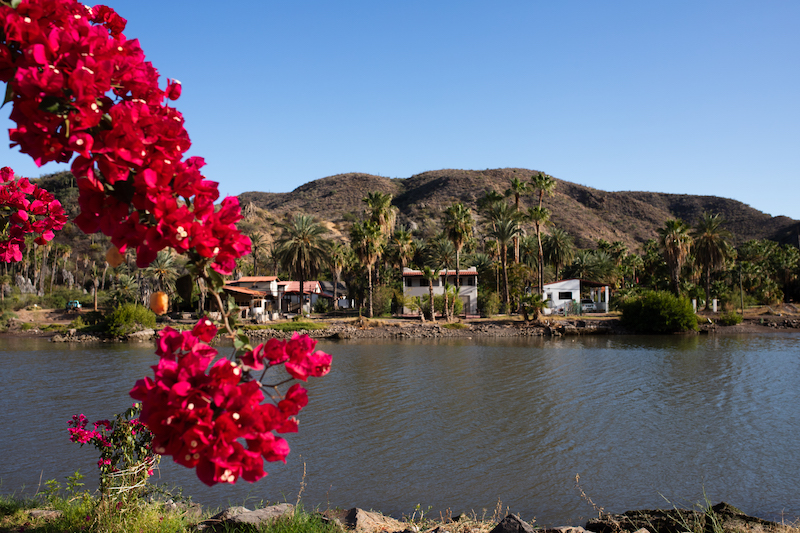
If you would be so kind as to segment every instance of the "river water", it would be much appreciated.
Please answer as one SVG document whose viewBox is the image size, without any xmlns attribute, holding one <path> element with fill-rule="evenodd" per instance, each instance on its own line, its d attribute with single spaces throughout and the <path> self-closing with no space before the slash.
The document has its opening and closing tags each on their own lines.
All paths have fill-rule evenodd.
<svg viewBox="0 0 800 533">
<path fill-rule="evenodd" d="M 297 500 L 300 489 L 306 507 L 368 507 L 399 517 L 413 513 L 416 504 L 438 516 L 438 511 L 491 513 L 499 501 L 505 509 L 544 525 L 581 524 L 596 513 L 576 487 L 576 474 L 586 495 L 608 512 L 679 505 L 692 506 L 707 496 L 714 503 L 724 500 L 751 514 L 775 520 L 800 517 L 800 409 L 800 335 L 789 333 L 740 336 L 606 336 L 553 339 L 474 340 L 321 343 L 317 346 L 335 356 L 332 372 L 310 383 L 310 405 L 302 412 L 300 433 L 288 436 L 292 451 L 286 464 L 267 463 L 268 476 L 257 483 L 206 487 L 189 471 L 164 458 L 156 481 L 182 489 L 196 501 L 211 506 Z M 91 420 L 107 418 L 131 405 L 128 390 L 156 361 L 152 345 L 53 345 L 42 339 L 1 338 L 0 343 L 0 493 L 33 492 L 41 480 L 63 479 L 79 468 L 96 487 L 95 449 L 69 442 L 65 423 L 73 414 L 83 413 Z"/>
</svg>

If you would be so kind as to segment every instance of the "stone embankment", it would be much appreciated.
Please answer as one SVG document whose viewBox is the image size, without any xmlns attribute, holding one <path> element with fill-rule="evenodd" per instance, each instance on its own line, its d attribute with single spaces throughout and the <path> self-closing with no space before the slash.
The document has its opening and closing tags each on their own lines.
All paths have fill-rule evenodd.
<svg viewBox="0 0 800 533">
<path fill-rule="evenodd" d="M 449 338 L 502 337 L 529 337 L 606 334 L 617 332 L 617 321 L 595 322 L 580 320 L 566 321 L 550 324 L 525 325 L 521 323 L 508 324 L 496 323 L 465 323 L 453 326 L 440 323 L 396 322 L 384 324 L 366 320 L 360 324 L 335 324 L 325 329 L 300 332 L 315 338 L 328 338 L 336 340 L 359 339 L 416 339 Z M 282 332 L 271 329 L 260 329 L 246 332 L 252 338 L 290 338 L 293 332 Z"/>
<path fill-rule="evenodd" d="M 344 340 L 377 339 L 499 338 L 504 337 L 556 337 L 584 335 L 626 334 L 630 332 L 621 327 L 619 319 L 575 319 L 543 321 L 530 323 L 498 321 L 480 321 L 451 324 L 398 320 L 389 321 L 362 319 L 345 322 L 333 322 L 323 329 L 298 332 L 319 339 Z M 774 331 L 795 331 L 800 329 L 800 319 L 775 316 L 750 318 L 735 326 L 724 326 L 700 320 L 700 334 L 743 334 Z M 79 334 L 73 329 L 51 337 L 52 342 L 143 342 L 157 339 L 157 331 L 148 329 L 133 333 L 124 338 L 108 338 L 87 334 Z M 253 340 L 275 338 L 290 338 L 294 332 L 265 328 L 246 330 L 247 335 Z"/>
<path fill-rule="evenodd" d="M 343 530 L 358 533 L 686 533 L 798 533 L 794 527 L 749 516 L 731 505 L 722 502 L 706 509 L 690 510 L 683 509 L 630 511 L 623 514 L 602 514 L 597 518 L 589 520 L 583 527 L 577 526 L 543 527 L 526 522 L 516 515 L 510 514 L 498 522 L 479 520 L 468 514 L 464 514 L 432 521 L 400 521 L 377 512 L 354 508 L 347 510 L 334 509 L 319 513 L 323 520 L 336 524 Z M 284 503 L 255 510 L 239 507 L 229 508 L 198 524 L 196 530 L 209 532 L 238 530 L 243 527 L 259 527 L 295 511 L 293 505 Z"/>
</svg>

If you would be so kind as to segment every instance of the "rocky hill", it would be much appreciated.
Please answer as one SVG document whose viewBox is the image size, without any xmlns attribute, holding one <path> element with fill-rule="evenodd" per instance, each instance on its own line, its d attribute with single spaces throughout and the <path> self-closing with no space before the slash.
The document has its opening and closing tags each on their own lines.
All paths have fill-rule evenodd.
<svg viewBox="0 0 800 533">
<path fill-rule="evenodd" d="M 800 226 L 799 221 L 784 216 L 772 217 L 738 201 L 720 197 L 641 192 L 608 192 L 557 179 L 555 194 L 544 199 L 554 224 L 574 236 L 577 247 L 594 248 L 598 239 L 624 242 L 633 252 L 645 240 L 656 237 L 657 231 L 670 218 L 680 218 L 692 225 L 704 212 L 718 213 L 727 220 L 726 228 L 732 233 L 736 244 L 752 239 L 769 239 L 797 243 Z M 391 178 L 359 173 L 342 174 L 323 178 L 307 183 L 288 193 L 245 192 L 238 197 L 243 206 L 252 205 L 267 211 L 270 220 L 279 220 L 298 212 L 314 214 L 324 220 L 332 222 L 331 226 L 345 235 L 350 220 L 364 211 L 365 205 L 362 200 L 368 192 L 391 193 L 399 210 L 398 223 L 414 228 L 423 236 L 438 231 L 443 210 L 449 205 L 459 201 L 475 210 L 477 202 L 489 190 L 505 193 L 513 176 L 526 181 L 537 171 L 518 168 L 506 168 L 481 171 L 447 169 L 422 173 L 408 178 Z M 525 208 L 535 205 L 536 198 L 529 196 L 521 198 L 521 205 Z"/>
</svg>

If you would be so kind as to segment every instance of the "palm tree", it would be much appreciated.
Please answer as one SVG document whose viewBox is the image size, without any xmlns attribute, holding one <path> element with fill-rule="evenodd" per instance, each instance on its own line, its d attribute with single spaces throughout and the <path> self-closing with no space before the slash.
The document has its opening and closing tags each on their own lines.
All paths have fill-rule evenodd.
<svg viewBox="0 0 800 533">
<path fill-rule="evenodd" d="M 405 226 L 399 226 L 393 233 L 389 244 L 393 255 L 396 259 L 401 273 L 413 256 L 415 251 L 415 243 L 411 233 Z"/>
<path fill-rule="evenodd" d="M 328 264 L 332 273 L 334 288 L 334 310 L 339 310 L 338 295 L 338 286 L 340 277 L 343 270 L 349 261 L 351 251 L 349 247 L 339 242 L 334 242 L 330 248 L 328 258 Z"/>
<path fill-rule="evenodd" d="M 254 232 L 249 235 L 251 242 L 251 251 L 253 258 L 253 275 L 258 277 L 258 254 L 267 247 L 267 242 L 266 235 L 261 232 Z"/>
<path fill-rule="evenodd" d="M 465 241 L 472 237 L 473 231 L 473 219 L 471 210 L 459 202 L 451 205 L 445 210 L 443 224 L 448 238 L 455 248 L 456 254 L 456 296 L 460 295 L 460 253 L 464 245 Z"/>
<path fill-rule="evenodd" d="M 528 209 L 526 218 L 534 224 L 536 232 L 538 248 L 538 293 L 543 295 L 544 265 L 544 257 L 541 234 L 541 229 L 550 222 L 550 211 L 540 206 L 535 206 Z"/>
<path fill-rule="evenodd" d="M 659 230 L 659 243 L 666 262 L 670 271 L 670 277 L 674 293 L 679 296 L 680 275 L 681 269 L 689 255 L 692 244 L 692 238 L 689 231 L 689 226 L 680 219 L 666 220 L 665 226 Z"/>
<path fill-rule="evenodd" d="M 555 227 L 550 230 L 550 233 L 543 238 L 543 250 L 545 260 L 555 268 L 555 274 L 556 280 L 560 280 L 560 269 L 571 262 L 574 256 L 574 240 L 567 232 L 559 228 Z"/>
<path fill-rule="evenodd" d="M 156 289 L 171 294 L 175 292 L 175 281 L 177 277 L 178 269 L 175 258 L 170 251 L 160 251 L 152 262 L 144 271 L 145 275 L 154 280 L 156 285 Z"/>
<path fill-rule="evenodd" d="M 387 237 L 393 232 L 396 219 L 397 208 L 391 204 L 393 197 L 390 193 L 370 192 L 363 200 L 367 205 L 371 221 L 379 225 L 382 236 Z"/>
<path fill-rule="evenodd" d="M 433 284 L 434 280 L 438 277 L 438 272 L 432 269 L 428 266 L 424 266 L 422 272 L 422 276 L 428 283 L 429 291 L 430 313 L 430 319 L 434 324 L 436 321 L 435 316 L 434 295 Z"/>
<path fill-rule="evenodd" d="M 623 275 L 623 287 L 625 287 L 625 277 L 627 276 L 630 281 L 630 287 L 637 283 L 637 271 L 641 271 L 644 266 L 644 259 L 640 256 L 636 254 L 629 254 L 624 257 L 620 266 L 620 269 Z"/>
<path fill-rule="evenodd" d="M 729 243 L 731 236 L 730 232 L 721 227 L 724 221 L 719 214 L 713 215 L 704 212 L 701 219 L 691 233 L 693 240 L 693 252 L 696 260 L 704 270 L 706 295 L 705 310 L 708 311 L 710 307 L 710 299 L 711 275 L 713 271 L 723 266 L 725 262 L 731 255 L 731 247 Z"/>
<path fill-rule="evenodd" d="M 510 242 L 513 242 L 513 238 L 521 234 L 521 229 L 515 217 L 508 217 L 496 221 L 494 229 L 489 232 L 489 236 L 496 240 L 499 246 L 499 251 L 502 267 L 504 292 L 503 299 L 504 312 L 508 314 L 510 300 L 508 278 L 507 264 L 508 246 Z"/>
<path fill-rule="evenodd" d="M 489 223 L 494 227 L 494 222 L 498 217 L 498 210 L 503 209 L 508 210 L 509 208 L 505 201 L 505 197 L 493 189 L 485 192 L 485 196 L 477 200 L 477 208 L 479 213 L 486 218 Z"/>
<path fill-rule="evenodd" d="M 368 274 L 368 292 L 369 296 L 368 317 L 373 318 L 373 299 L 372 268 L 377 261 L 381 254 L 383 249 L 383 235 L 380 226 L 375 222 L 369 220 L 361 222 L 357 222 L 353 224 L 350 234 L 351 240 L 351 245 L 356 256 L 361 264 L 367 268 Z"/>
<path fill-rule="evenodd" d="M 328 230 L 316 221 L 315 217 L 303 214 L 296 214 L 290 223 L 280 225 L 282 233 L 276 244 L 275 253 L 277 261 L 288 271 L 299 279 L 300 302 L 300 314 L 304 313 L 304 282 L 324 263 L 328 250 L 327 242 L 321 238 Z"/>
<path fill-rule="evenodd" d="M 119 305 L 128 302 L 136 302 L 139 295 L 139 287 L 135 278 L 127 274 L 120 274 L 115 284 L 112 294 L 113 300 Z"/>
<path fill-rule="evenodd" d="M 455 263 L 457 255 L 456 249 L 452 242 L 443 233 L 438 235 L 427 244 L 426 249 L 427 262 L 438 270 L 442 280 L 444 303 L 444 313 L 447 320 L 450 320 L 450 307 L 448 303 L 447 278 L 449 267 Z"/>
<path fill-rule="evenodd" d="M 538 172 L 531 177 L 531 184 L 533 189 L 538 192 L 539 199 L 538 203 L 538 207 L 542 208 L 543 199 L 544 195 L 552 195 L 557 184 L 556 179 L 542 172 Z"/>
<path fill-rule="evenodd" d="M 521 195 L 530 193 L 531 188 L 528 183 L 524 182 L 516 177 L 511 179 L 511 187 L 505 191 L 505 196 L 509 197 L 513 195 L 515 199 L 515 212 L 519 214 L 520 208 L 519 203 Z M 515 263 L 519 263 L 520 256 L 519 251 L 519 237 L 514 237 L 514 259 Z"/>
<path fill-rule="evenodd" d="M 571 264 L 565 268 L 565 275 L 574 278 L 584 279 L 603 282 L 610 282 L 614 277 L 615 268 L 613 260 L 609 254 L 601 250 L 579 250 L 575 255 Z"/>
<path fill-rule="evenodd" d="M 615 241 L 611 243 L 602 239 L 597 240 L 598 249 L 606 252 L 611 256 L 616 266 L 620 266 L 624 258 L 628 253 L 627 246 L 621 241 Z"/>
<path fill-rule="evenodd" d="M 530 313 L 533 313 L 533 319 L 537 321 L 541 310 L 547 306 L 546 302 L 543 300 L 542 295 L 533 293 L 534 294 L 527 294 L 520 299 L 521 308 L 523 312 L 525 323 L 529 322 L 529 317 Z"/>
</svg>

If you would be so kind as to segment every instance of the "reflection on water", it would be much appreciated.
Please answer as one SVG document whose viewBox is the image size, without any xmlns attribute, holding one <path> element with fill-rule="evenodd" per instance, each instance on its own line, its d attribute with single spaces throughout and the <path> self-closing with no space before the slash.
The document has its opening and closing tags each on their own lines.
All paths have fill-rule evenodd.
<svg viewBox="0 0 800 533">
<path fill-rule="evenodd" d="M 321 343 L 319 347 L 334 354 L 334 366 L 330 375 L 309 385 L 311 402 L 301 416 L 301 432 L 288 438 L 293 449 L 287 464 L 267 464 L 270 475 L 255 485 L 204 487 L 190 471 L 164 460 L 160 481 L 181 486 L 197 501 L 211 505 L 240 504 L 247 500 L 295 500 L 306 468 L 305 505 L 376 508 L 397 515 L 411 512 L 416 504 L 459 512 L 494 508 L 497 499 L 527 520 L 535 516 L 541 525 L 579 524 L 594 514 L 575 488 L 575 475 L 580 473 L 582 489 L 609 512 L 665 505 L 661 493 L 671 501 L 692 506 L 706 492 L 713 501 L 726 500 L 753 514 L 771 518 L 800 515 L 800 506 L 794 482 L 800 475 L 798 395 L 800 337 L 790 333 L 741 337 L 677 336 L 664 337 L 604 336 L 582 338 Z M 92 478 L 96 451 L 67 441 L 66 420 L 81 411 L 90 419 L 105 418 L 129 406 L 128 390 L 155 362 L 152 346 L 62 346 L 35 340 L 4 338 L 0 350 L 3 393 L 0 397 L 3 493 L 37 485 L 40 477 L 62 479 L 78 468 Z"/>
</svg>

